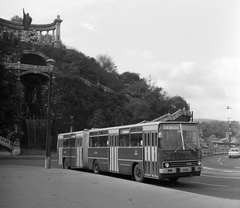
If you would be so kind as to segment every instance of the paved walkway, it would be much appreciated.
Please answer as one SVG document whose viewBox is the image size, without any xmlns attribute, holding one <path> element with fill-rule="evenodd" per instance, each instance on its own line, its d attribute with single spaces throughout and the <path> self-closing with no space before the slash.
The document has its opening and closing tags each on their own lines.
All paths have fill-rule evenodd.
<svg viewBox="0 0 240 208">
<path fill-rule="evenodd" d="M 204 207 L 211 208 L 240 208 L 240 201 L 213 197 L 181 191 L 173 189 L 150 185 L 142 183 L 138 183 L 130 180 L 124 180 L 102 175 L 95 175 L 91 173 L 78 171 L 71 171 L 63 169 L 46 169 L 41 167 L 5 165 L 1 165 L 0 178 L 0 191 L 1 195 L 0 206 L 2 208 L 51 208 L 128 208 L 147 208 L 145 207 L 154 208 L 164 207 L 175 208 L 200 208 Z"/>
</svg>

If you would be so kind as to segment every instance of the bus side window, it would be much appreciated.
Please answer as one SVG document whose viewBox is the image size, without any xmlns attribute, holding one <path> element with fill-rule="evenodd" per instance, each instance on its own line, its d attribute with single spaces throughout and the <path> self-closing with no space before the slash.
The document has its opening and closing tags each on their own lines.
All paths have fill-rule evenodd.
<svg viewBox="0 0 240 208">
<path fill-rule="evenodd" d="M 99 146 L 98 141 L 98 136 L 93 136 L 95 137 L 90 137 L 89 142 L 89 146 L 92 147 L 98 147 Z"/>
<path fill-rule="evenodd" d="M 75 145 L 75 138 L 71 138 L 70 141 L 70 147 L 75 147 L 76 143 Z"/>
<path fill-rule="evenodd" d="M 104 136 L 99 136 L 99 146 L 102 147 L 107 147 L 108 145 L 108 136 L 106 135 Z"/>
<path fill-rule="evenodd" d="M 63 147 L 68 147 L 69 145 L 68 146 L 69 139 L 63 139 Z"/>
<path fill-rule="evenodd" d="M 142 146 L 142 133 L 135 133 L 130 135 L 131 137 L 130 142 L 131 140 L 131 146 Z"/>
<path fill-rule="evenodd" d="M 128 147 L 129 145 L 129 134 L 120 134 L 119 139 L 119 143 L 121 147 Z"/>
</svg>

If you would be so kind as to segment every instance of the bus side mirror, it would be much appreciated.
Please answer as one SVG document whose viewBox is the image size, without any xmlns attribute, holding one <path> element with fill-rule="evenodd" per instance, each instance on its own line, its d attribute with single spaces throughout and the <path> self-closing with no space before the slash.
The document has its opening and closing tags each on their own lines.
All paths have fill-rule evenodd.
<svg viewBox="0 0 240 208">
<path fill-rule="evenodd" d="M 162 148 L 162 135 L 163 137 L 161 130 L 158 134 L 158 146 L 161 150 Z"/>
<path fill-rule="evenodd" d="M 158 134 L 158 138 L 162 138 L 162 132 L 159 132 Z"/>
</svg>

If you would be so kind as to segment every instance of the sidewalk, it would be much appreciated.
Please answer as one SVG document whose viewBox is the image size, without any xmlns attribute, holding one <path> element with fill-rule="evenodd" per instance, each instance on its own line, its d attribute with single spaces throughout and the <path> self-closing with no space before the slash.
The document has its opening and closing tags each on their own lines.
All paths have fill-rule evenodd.
<svg viewBox="0 0 240 208">
<path fill-rule="evenodd" d="M 148 207 L 151 208 L 163 207 L 180 208 L 200 208 L 204 207 L 211 208 L 239 208 L 240 204 L 239 200 L 234 200 L 223 198 L 214 197 L 177 190 L 173 188 L 167 188 L 156 185 L 135 182 L 130 180 L 125 180 L 102 175 L 98 175 L 86 172 L 76 171 L 71 171 L 64 169 L 46 169 L 41 167 L 25 166 L 17 166 L 1 165 L 0 178 L 0 192 L 1 194 L 0 207 L 9 208 L 15 207 L 20 208 L 40 208 L 44 207 L 53 208 L 101 208 L 105 207 L 112 208 L 135 208 L 133 207 L 144 208 Z"/>
</svg>

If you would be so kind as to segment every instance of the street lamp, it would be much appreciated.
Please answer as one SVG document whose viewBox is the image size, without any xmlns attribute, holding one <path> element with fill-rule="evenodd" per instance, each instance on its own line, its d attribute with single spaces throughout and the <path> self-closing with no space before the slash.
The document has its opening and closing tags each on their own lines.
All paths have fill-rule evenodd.
<svg viewBox="0 0 240 208">
<path fill-rule="evenodd" d="M 231 109 L 232 109 L 229 105 L 227 108 L 229 112 L 229 119 L 228 117 L 229 127 L 228 133 L 229 139 L 229 149 L 231 146 L 231 138 L 232 132 L 231 123 L 231 118 L 230 120 Z"/>
<path fill-rule="evenodd" d="M 48 90 L 48 100 L 47 117 L 47 123 L 46 140 L 46 151 L 45 164 L 45 168 L 47 169 L 51 168 L 51 139 L 52 141 L 51 132 L 51 103 L 52 79 L 52 71 L 54 66 L 53 65 L 55 62 L 55 60 L 51 59 L 50 59 L 46 60 L 46 61 L 49 68 L 49 72 L 48 73 L 49 77 Z"/>
</svg>

